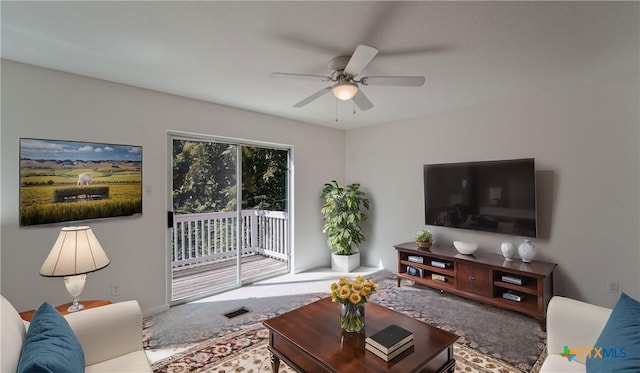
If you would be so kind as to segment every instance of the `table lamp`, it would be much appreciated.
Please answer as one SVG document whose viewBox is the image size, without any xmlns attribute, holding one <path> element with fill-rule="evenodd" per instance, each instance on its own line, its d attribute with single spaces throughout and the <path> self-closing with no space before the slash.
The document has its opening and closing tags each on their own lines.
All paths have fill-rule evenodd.
<svg viewBox="0 0 640 373">
<path fill-rule="evenodd" d="M 47 258 L 44 262 L 40 270 L 40 275 L 47 277 L 64 277 L 65 287 L 73 299 L 72 305 L 68 308 L 67 312 L 77 312 L 85 307 L 79 303 L 79 297 L 84 287 L 86 279 L 88 273 L 99 270 L 109 265 L 110 261 L 107 256 L 90 227 L 86 226 L 81 226 L 77 227 L 63 227 Z"/>
</svg>

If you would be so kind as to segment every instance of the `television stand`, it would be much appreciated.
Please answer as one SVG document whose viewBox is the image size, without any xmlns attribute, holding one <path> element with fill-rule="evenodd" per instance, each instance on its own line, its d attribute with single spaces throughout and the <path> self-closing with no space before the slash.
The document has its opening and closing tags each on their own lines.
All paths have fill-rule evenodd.
<svg viewBox="0 0 640 373">
<path fill-rule="evenodd" d="M 398 256 L 397 282 L 400 287 L 402 278 L 420 284 L 446 292 L 524 314 L 535 318 L 540 324 L 542 330 L 546 332 L 546 308 L 553 294 L 553 273 L 558 264 L 536 261 L 525 263 L 518 259 L 506 261 L 502 255 L 476 252 L 472 255 L 462 255 L 452 246 L 442 246 L 432 245 L 430 249 L 419 249 L 414 241 L 395 245 Z M 407 269 L 411 266 L 417 270 Z"/>
</svg>

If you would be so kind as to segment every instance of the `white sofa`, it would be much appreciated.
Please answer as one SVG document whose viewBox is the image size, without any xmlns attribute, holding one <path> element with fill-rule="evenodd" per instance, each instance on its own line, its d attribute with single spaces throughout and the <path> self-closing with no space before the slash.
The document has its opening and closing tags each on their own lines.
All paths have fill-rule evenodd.
<svg viewBox="0 0 640 373">
<path fill-rule="evenodd" d="M 577 354 L 571 361 L 562 355 L 565 346 L 575 349 L 594 346 L 613 310 L 606 308 L 564 297 L 554 296 L 549 303 L 547 311 L 547 351 L 548 355 L 540 369 L 540 373 L 553 373 L 586 372 L 585 354 Z"/>
<path fill-rule="evenodd" d="M 86 373 L 97 372 L 121 373 L 134 372 L 153 372 L 142 346 L 142 317 L 141 310 L 137 301 L 126 301 L 96 308 L 84 310 L 64 316 L 80 342 L 85 357 Z M 26 333 L 29 323 L 22 320 L 13 306 L 2 296 L 1 321 L 0 372 L 15 372 L 17 367 Z"/>
</svg>

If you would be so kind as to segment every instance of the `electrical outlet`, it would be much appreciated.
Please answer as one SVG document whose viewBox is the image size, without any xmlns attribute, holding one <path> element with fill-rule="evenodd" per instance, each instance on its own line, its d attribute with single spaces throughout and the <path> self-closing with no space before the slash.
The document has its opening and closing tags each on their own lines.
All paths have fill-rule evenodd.
<svg viewBox="0 0 640 373">
<path fill-rule="evenodd" d="M 613 281 L 609 281 L 608 284 L 608 292 L 613 293 L 618 293 L 619 291 L 619 282 Z"/>
<path fill-rule="evenodd" d="M 112 284 L 111 287 L 111 296 L 118 296 L 120 295 L 120 291 L 119 284 Z"/>
</svg>

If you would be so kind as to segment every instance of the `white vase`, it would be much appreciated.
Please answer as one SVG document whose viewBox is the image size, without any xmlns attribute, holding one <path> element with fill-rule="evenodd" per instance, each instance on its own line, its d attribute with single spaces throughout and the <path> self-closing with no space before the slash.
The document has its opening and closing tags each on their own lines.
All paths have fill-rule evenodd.
<svg viewBox="0 0 640 373">
<path fill-rule="evenodd" d="M 528 263 L 532 261 L 536 254 L 535 247 L 531 242 L 530 240 L 526 240 L 518 246 L 518 253 L 520 257 L 523 262 Z"/>
<path fill-rule="evenodd" d="M 511 261 L 515 255 L 517 250 L 514 244 L 510 242 L 502 242 L 500 247 L 503 255 L 506 261 Z"/>
</svg>

